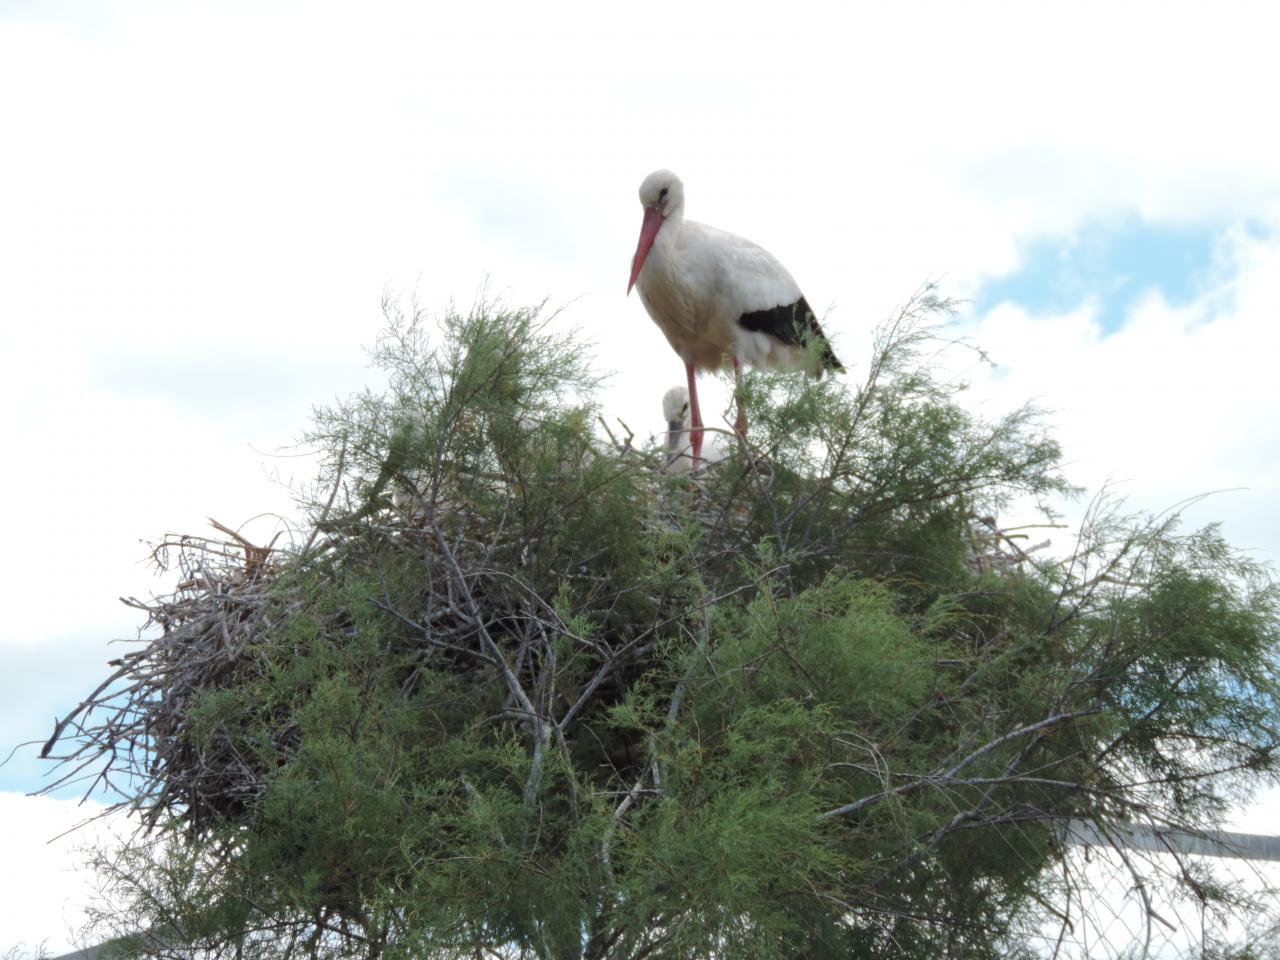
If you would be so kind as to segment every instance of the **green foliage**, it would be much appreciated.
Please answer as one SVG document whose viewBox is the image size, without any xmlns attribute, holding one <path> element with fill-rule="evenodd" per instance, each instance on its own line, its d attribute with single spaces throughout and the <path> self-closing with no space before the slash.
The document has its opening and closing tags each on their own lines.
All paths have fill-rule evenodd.
<svg viewBox="0 0 1280 960">
<path fill-rule="evenodd" d="M 691 480 L 661 476 L 658 456 L 613 449 L 593 433 L 596 382 L 580 344 L 551 334 L 537 312 L 486 305 L 441 321 L 438 346 L 420 318 L 396 314 L 374 356 L 390 375 L 390 390 L 318 412 L 312 438 L 329 456 L 312 505 L 320 537 L 276 567 L 260 631 L 219 680 L 194 692 L 180 735 L 195 753 L 230 749 L 245 772 L 235 805 L 171 809 L 113 865 L 128 925 L 239 956 L 662 958 L 992 957 L 1014 955 L 1061 856 L 1060 825 L 1073 818 L 1197 825 L 1276 768 L 1277 597 L 1265 573 L 1233 553 L 1213 529 L 1179 535 L 1174 518 L 1125 519 L 1098 502 L 1071 560 L 987 574 L 972 573 L 971 519 L 1023 497 L 1070 493 L 1057 470 L 1058 450 L 1031 409 L 989 423 L 968 413 L 922 359 L 943 303 L 925 295 L 883 329 L 863 384 L 753 374 L 745 387 L 753 422 L 747 452 Z"/>
</svg>

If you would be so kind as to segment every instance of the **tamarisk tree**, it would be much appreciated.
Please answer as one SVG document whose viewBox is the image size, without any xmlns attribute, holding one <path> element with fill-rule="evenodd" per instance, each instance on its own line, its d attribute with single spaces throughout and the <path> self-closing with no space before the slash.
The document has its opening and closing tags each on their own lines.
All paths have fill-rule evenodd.
<svg viewBox="0 0 1280 960">
<path fill-rule="evenodd" d="M 1265 571 L 1231 550 L 1213 528 L 1181 533 L 1175 516 L 1126 518 L 1098 499 L 1070 555 L 1040 560 L 1015 548 L 990 520 L 1013 501 L 1069 495 L 1055 444 L 1032 409 L 980 420 L 930 368 L 938 319 L 949 307 L 926 288 L 881 329 L 860 377 L 749 377 L 750 433 L 725 461 L 691 476 L 663 476 L 660 451 L 643 449 L 597 420 L 598 384 L 581 344 L 551 333 L 537 311 L 483 305 L 432 324 L 389 307 L 390 327 L 374 352 L 391 386 L 319 412 L 309 439 L 325 453 L 307 533 L 287 549 L 181 537 L 160 552 L 186 574 L 176 593 L 143 606 L 154 630 L 117 664 L 115 695 L 90 698 L 57 730 L 47 752 L 113 781 L 142 825 L 133 840 L 101 860 L 112 906 L 98 917 L 120 951 L 159 956 L 533 958 L 542 960 L 1029 956 L 1063 878 L 1065 827 L 1073 821 L 1202 829 L 1277 768 L 1277 598 Z M 1231 891 L 1200 883 L 1195 895 L 1230 906 Z"/>
</svg>

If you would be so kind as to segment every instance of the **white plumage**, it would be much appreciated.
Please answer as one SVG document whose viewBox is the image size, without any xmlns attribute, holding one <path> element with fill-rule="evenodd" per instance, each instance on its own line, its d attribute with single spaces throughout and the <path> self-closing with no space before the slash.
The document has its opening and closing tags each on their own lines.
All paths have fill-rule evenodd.
<svg viewBox="0 0 1280 960">
<path fill-rule="evenodd" d="M 683 473 L 691 469 L 692 464 L 691 447 L 689 435 L 689 418 L 690 400 L 688 390 L 683 386 L 674 386 L 665 393 L 662 400 L 663 416 L 667 424 L 665 452 L 663 471 L 667 473 Z"/>
<path fill-rule="evenodd" d="M 648 175 L 638 191 L 645 213 L 628 289 L 635 285 L 648 313 L 685 364 L 691 405 L 693 458 L 700 459 L 703 431 L 695 381 L 696 373 L 732 365 L 739 377 L 743 361 L 756 367 L 793 369 L 803 367 L 818 375 L 824 368 L 842 369 L 793 277 L 774 256 L 753 242 L 710 226 L 684 219 L 684 185 L 674 173 L 663 169 Z M 738 431 L 745 434 L 746 418 L 739 400 Z"/>
</svg>

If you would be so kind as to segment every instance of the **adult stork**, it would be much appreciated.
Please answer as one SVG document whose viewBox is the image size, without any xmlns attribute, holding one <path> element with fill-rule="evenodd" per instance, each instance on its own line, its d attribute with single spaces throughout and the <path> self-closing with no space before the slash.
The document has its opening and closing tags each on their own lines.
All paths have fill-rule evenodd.
<svg viewBox="0 0 1280 960">
<path fill-rule="evenodd" d="M 639 241 L 633 258 L 628 294 L 634 285 L 648 313 L 685 364 L 691 410 L 691 436 L 694 464 L 700 460 L 704 429 L 696 387 L 696 373 L 732 364 L 739 385 L 743 362 L 762 368 L 807 368 L 812 375 L 843 369 L 794 278 L 773 255 L 749 240 L 704 224 L 684 220 L 684 183 L 670 170 L 657 170 L 644 179 L 638 191 L 644 214 Z M 739 390 L 736 430 L 745 435 L 746 419 Z"/>
</svg>

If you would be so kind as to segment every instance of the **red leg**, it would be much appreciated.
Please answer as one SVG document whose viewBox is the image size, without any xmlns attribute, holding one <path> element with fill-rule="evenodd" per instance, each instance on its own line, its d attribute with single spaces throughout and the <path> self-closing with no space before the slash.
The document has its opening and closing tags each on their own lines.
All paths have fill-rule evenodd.
<svg viewBox="0 0 1280 960">
<path fill-rule="evenodd" d="M 740 360 L 736 357 L 732 357 L 735 374 L 735 395 L 737 403 L 737 418 L 735 424 L 735 431 L 745 438 L 747 429 L 747 420 L 741 391 L 742 383 L 742 369 Z"/>
<path fill-rule="evenodd" d="M 690 398 L 691 427 L 690 434 L 692 450 L 692 464 L 695 468 L 699 463 L 703 438 L 703 426 L 698 399 L 694 364 L 686 364 L 688 390 Z"/>
</svg>

